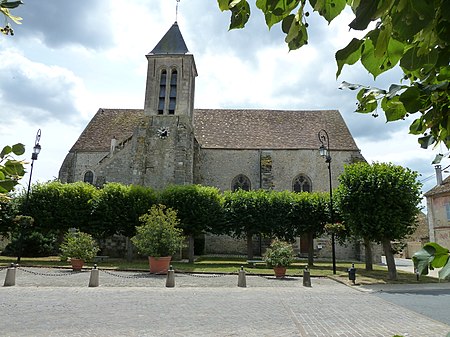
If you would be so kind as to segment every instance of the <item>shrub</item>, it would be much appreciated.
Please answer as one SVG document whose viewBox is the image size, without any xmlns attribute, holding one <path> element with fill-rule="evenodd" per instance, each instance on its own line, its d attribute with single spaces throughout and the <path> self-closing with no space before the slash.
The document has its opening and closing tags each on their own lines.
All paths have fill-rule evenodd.
<svg viewBox="0 0 450 337">
<path fill-rule="evenodd" d="M 80 260 L 88 261 L 92 259 L 96 255 L 99 250 L 99 248 L 96 242 L 91 235 L 83 232 L 77 231 L 69 231 L 64 237 L 64 239 L 60 247 L 61 255 L 61 260 L 66 260 L 69 258 L 82 259 Z"/>
<path fill-rule="evenodd" d="M 270 246 L 266 251 L 263 257 L 264 260 L 269 267 L 287 267 L 293 262 L 294 258 L 294 252 L 291 244 L 277 239 L 272 242 Z"/>
<path fill-rule="evenodd" d="M 136 227 L 137 234 L 131 239 L 140 254 L 155 257 L 170 256 L 174 254 L 183 247 L 184 238 L 181 229 L 176 227 L 179 223 L 176 211 L 163 205 L 153 205 L 147 214 L 140 217 L 140 221 L 144 224 Z"/>
</svg>

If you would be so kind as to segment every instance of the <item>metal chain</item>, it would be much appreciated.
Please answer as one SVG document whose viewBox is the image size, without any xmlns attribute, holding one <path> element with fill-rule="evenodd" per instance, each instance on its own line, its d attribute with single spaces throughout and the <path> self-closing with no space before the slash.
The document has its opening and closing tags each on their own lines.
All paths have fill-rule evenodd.
<svg viewBox="0 0 450 337">
<path fill-rule="evenodd" d="M 98 269 L 98 270 L 110 275 L 113 276 L 120 278 L 131 279 L 132 279 L 150 278 L 162 275 L 165 275 L 163 274 L 150 274 L 132 275 L 122 275 L 115 273 L 109 271 L 104 269 Z"/>
<path fill-rule="evenodd" d="M 58 273 L 45 273 L 28 270 L 24 269 L 24 267 L 18 267 L 16 268 L 30 274 L 42 276 L 59 277 L 71 276 L 83 273 L 82 271 L 72 271 L 64 274 Z"/>
<path fill-rule="evenodd" d="M 191 273 L 178 270 L 175 270 L 176 273 L 182 275 L 194 277 L 201 278 L 215 278 L 228 276 L 232 274 L 234 273 L 222 274 L 211 274 L 213 275 L 197 274 Z"/>
<path fill-rule="evenodd" d="M 8 267 L 0 267 L 0 272 L 4 270 L 10 268 Z"/>
</svg>

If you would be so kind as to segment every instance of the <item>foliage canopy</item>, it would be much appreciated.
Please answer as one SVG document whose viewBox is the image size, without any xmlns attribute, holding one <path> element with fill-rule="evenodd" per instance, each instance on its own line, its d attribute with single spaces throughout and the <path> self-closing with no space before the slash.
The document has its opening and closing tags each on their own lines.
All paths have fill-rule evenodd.
<svg viewBox="0 0 450 337">
<path fill-rule="evenodd" d="M 373 0 L 369 1 L 351 0 L 255 0 L 257 8 L 264 13 L 266 25 L 270 28 L 278 22 L 286 35 L 285 41 L 291 51 L 308 44 L 308 25 L 309 9 L 315 11 L 329 23 L 344 11 L 346 7 L 350 7 L 354 14 L 354 19 L 349 24 L 350 29 L 367 32 L 362 39 L 353 38 L 346 47 L 336 52 L 337 71 L 336 76 L 340 75 L 344 65 L 352 65 L 359 61 L 374 78 L 399 64 L 404 73 L 402 84 L 392 84 L 387 90 L 343 82 L 341 87 L 353 90 L 359 89 L 357 97 L 359 103 L 356 111 L 362 113 L 371 113 L 376 117 L 379 106 L 384 111 L 387 122 L 413 117 L 409 132 L 420 136 L 418 140 L 423 149 L 442 141 L 450 149 L 450 123 L 449 118 L 450 96 L 450 4 L 448 0 Z M 231 12 L 230 29 L 243 28 L 250 18 L 250 6 L 247 0 L 218 0 L 219 10 Z"/>
</svg>

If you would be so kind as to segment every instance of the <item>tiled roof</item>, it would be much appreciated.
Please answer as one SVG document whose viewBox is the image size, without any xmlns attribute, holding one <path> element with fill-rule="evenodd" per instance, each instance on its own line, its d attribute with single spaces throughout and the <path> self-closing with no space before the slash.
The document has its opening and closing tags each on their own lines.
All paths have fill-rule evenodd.
<svg viewBox="0 0 450 337">
<path fill-rule="evenodd" d="M 144 114 L 143 109 L 99 109 L 96 114 L 89 123 L 73 146 L 70 152 L 79 151 L 109 151 L 112 137 L 115 137 L 119 143 L 124 140 L 132 136 L 134 128 L 136 127 L 143 118 Z"/>
<path fill-rule="evenodd" d="M 450 192 L 450 176 L 448 177 L 442 181 L 442 184 L 438 185 L 437 185 L 423 195 L 426 197 L 433 196 L 439 194 L 446 193 Z"/>
<path fill-rule="evenodd" d="M 261 149 L 318 149 L 320 144 L 317 134 L 321 129 L 325 129 L 329 134 L 331 150 L 359 150 L 338 110 L 298 111 L 272 110 L 240 110 L 218 109 L 194 109 L 194 120 L 195 136 L 202 148 Z M 144 113 L 142 109 L 99 109 L 70 151 L 109 151 L 111 140 L 114 136 L 119 143 L 133 135 L 133 129 L 144 119 Z"/>
<path fill-rule="evenodd" d="M 175 22 L 155 47 L 149 54 L 184 54 L 188 53 L 188 50 L 182 35 L 179 29 L 177 22 Z"/>
<path fill-rule="evenodd" d="M 288 149 L 317 149 L 320 145 L 317 134 L 321 129 L 325 129 L 330 137 L 330 150 L 358 150 L 356 145 L 339 111 L 335 110 L 302 111 L 294 110 L 252 110 L 196 109 L 194 116 L 195 134 L 197 140 L 203 148 Z"/>
</svg>

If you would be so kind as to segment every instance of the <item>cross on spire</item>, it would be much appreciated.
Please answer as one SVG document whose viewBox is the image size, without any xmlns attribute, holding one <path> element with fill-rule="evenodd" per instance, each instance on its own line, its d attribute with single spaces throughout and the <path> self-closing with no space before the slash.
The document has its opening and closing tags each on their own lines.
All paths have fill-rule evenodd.
<svg viewBox="0 0 450 337">
<path fill-rule="evenodd" d="M 177 23 L 178 15 L 178 7 L 180 0 L 176 0 L 176 20 L 175 20 Z"/>
</svg>

